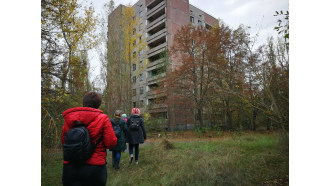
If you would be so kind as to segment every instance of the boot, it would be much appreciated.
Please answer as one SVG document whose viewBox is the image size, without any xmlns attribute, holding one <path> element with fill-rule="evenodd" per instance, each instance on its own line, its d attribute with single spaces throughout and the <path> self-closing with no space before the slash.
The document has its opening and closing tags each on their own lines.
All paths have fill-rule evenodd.
<svg viewBox="0 0 330 186">
<path fill-rule="evenodd" d="M 114 167 L 115 167 L 116 170 L 120 169 L 119 164 L 119 162 L 116 162 Z"/>
</svg>

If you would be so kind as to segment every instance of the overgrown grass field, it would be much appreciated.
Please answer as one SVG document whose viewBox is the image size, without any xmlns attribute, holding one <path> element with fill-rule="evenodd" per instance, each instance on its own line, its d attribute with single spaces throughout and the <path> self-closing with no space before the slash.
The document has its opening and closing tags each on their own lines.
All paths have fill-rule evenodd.
<svg viewBox="0 0 330 186">
<path fill-rule="evenodd" d="M 279 135 L 275 133 L 266 134 L 256 133 L 231 133 L 226 135 L 222 135 L 209 137 L 201 136 L 189 139 L 183 138 L 184 134 L 173 133 L 172 137 L 166 138 L 150 139 L 140 149 L 140 156 L 138 165 L 128 163 L 128 152 L 123 153 L 120 165 L 120 170 L 116 171 L 111 166 L 111 157 L 108 153 L 107 162 L 108 176 L 107 185 L 288 185 L 289 177 L 289 160 L 288 151 L 283 151 L 279 143 Z M 42 162 L 42 185 L 61 185 L 62 163 L 62 153 L 57 153 L 59 154 Z M 182 136 L 176 139 L 175 135 Z"/>
</svg>

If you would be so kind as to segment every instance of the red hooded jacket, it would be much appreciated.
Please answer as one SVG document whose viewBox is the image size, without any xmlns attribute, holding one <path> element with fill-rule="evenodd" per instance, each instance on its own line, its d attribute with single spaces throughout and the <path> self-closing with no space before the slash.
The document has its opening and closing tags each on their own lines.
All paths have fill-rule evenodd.
<svg viewBox="0 0 330 186">
<path fill-rule="evenodd" d="M 95 149 L 95 150 L 91 157 L 84 163 L 92 165 L 104 165 L 106 161 L 106 154 L 107 156 L 106 148 L 111 148 L 115 147 L 117 143 L 117 139 L 115 135 L 110 121 L 107 115 L 103 114 L 101 110 L 88 107 L 78 107 L 72 108 L 67 110 L 63 112 L 64 122 L 62 129 L 61 142 L 64 143 L 65 134 L 69 129 L 73 128 L 75 121 L 80 121 L 84 123 L 86 127 L 89 132 L 91 140 L 94 143 L 100 138 L 103 132 L 103 140 L 99 142 Z M 69 163 L 68 161 L 63 161 L 63 165 Z"/>
</svg>

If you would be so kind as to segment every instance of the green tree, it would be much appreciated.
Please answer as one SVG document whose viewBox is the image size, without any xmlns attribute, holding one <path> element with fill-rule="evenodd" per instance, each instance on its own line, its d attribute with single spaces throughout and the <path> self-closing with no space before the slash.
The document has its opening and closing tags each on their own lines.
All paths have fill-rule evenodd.
<svg viewBox="0 0 330 186">
<path fill-rule="evenodd" d="M 42 0 L 41 3 L 41 91 L 42 131 L 42 150 L 54 148 L 54 145 L 59 143 L 59 136 L 63 119 L 61 113 L 67 108 L 75 106 L 80 106 L 82 101 L 82 95 L 93 88 L 90 83 L 88 78 L 89 70 L 87 51 L 95 46 L 96 36 L 94 31 L 97 20 L 94 14 L 94 9 L 91 4 L 85 7 L 76 0 Z"/>
</svg>

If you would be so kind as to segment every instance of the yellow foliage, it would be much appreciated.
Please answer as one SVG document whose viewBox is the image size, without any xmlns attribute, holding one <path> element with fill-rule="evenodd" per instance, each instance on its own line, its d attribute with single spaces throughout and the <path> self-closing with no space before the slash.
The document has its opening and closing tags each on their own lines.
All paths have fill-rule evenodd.
<svg viewBox="0 0 330 186">
<path fill-rule="evenodd" d="M 151 116 L 149 112 L 147 112 L 143 114 L 144 121 L 148 121 Z"/>
<path fill-rule="evenodd" d="M 145 38 L 142 38 L 142 40 L 138 39 L 143 36 L 142 35 L 141 33 L 138 33 L 138 25 L 140 21 L 140 18 L 136 18 L 135 16 L 135 12 L 133 8 L 134 7 L 127 7 L 123 9 L 123 15 L 121 21 L 121 23 L 124 35 L 125 47 L 125 52 L 123 53 L 123 57 L 126 61 L 130 63 L 134 61 L 138 62 L 137 58 L 139 51 L 144 50 L 145 50 L 147 45 L 145 41 Z M 136 54 L 135 58 L 134 59 L 133 53 L 135 50 Z M 136 45 L 133 45 L 134 41 L 136 42 Z"/>
</svg>

